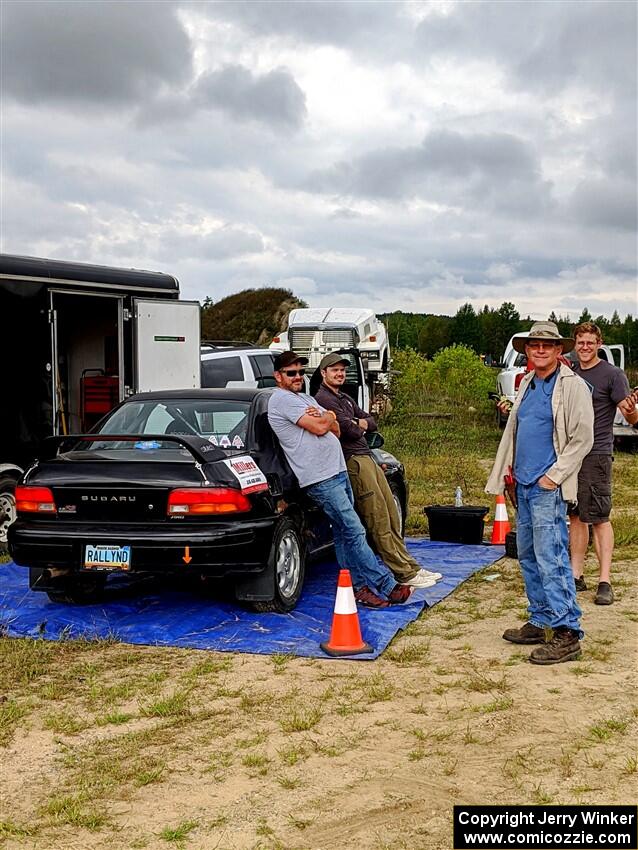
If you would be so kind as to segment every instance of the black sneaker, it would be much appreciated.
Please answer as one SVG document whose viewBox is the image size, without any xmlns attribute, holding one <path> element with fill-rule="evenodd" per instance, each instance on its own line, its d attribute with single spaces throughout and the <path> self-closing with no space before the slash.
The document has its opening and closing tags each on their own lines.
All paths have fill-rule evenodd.
<svg viewBox="0 0 638 850">
<path fill-rule="evenodd" d="M 545 643 L 545 630 L 528 622 L 524 624 L 521 628 L 509 628 L 504 631 L 502 638 L 510 642 L 520 644 L 538 644 Z"/>
<path fill-rule="evenodd" d="M 547 643 L 534 649 L 529 657 L 530 663 L 541 665 L 549 665 L 578 659 L 581 654 L 581 649 L 578 632 L 566 627 L 560 627 L 554 630 L 552 639 Z"/>
<path fill-rule="evenodd" d="M 611 605 L 614 601 L 614 596 L 613 589 L 609 582 L 599 582 L 597 590 L 594 600 L 595 604 L 600 605 Z"/>
<path fill-rule="evenodd" d="M 587 585 L 583 575 L 582 574 L 579 578 L 575 578 L 575 587 L 577 592 L 587 591 Z"/>
</svg>

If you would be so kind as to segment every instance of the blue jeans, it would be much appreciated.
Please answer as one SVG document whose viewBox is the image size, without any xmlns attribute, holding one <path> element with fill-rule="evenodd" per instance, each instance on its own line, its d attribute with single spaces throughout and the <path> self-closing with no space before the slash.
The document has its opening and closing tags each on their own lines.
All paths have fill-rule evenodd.
<svg viewBox="0 0 638 850">
<path fill-rule="evenodd" d="M 387 595 L 395 588 L 396 581 L 386 566 L 379 561 L 367 543 L 365 529 L 354 509 L 354 499 L 347 472 L 344 471 L 335 476 L 307 487 L 306 492 L 323 510 L 331 522 L 337 559 L 340 569 L 350 569 L 354 589 L 359 590 L 365 585 Z"/>
<path fill-rule="evenodd" d="M 576 601 L 576 591 L 569 558 L 566 506 L 559 487 L 554 490 L 543 489 L 537 483 L 525 485 L 518 483 L 516 489 L 518 503 L 517 526 L 517 550 L 528 601 L 529 622 L 538 627 L 567 627 L 583 634 L 580 629 L 581 610 Z"/>
</svg>

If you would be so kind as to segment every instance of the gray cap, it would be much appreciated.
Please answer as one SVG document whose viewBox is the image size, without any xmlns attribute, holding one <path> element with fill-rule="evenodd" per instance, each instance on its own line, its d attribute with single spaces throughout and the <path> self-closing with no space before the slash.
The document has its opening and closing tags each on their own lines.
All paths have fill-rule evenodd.
<svg viewBox="0 0 638 850">
<path fill-rule="evenodd" d="M 564 353 L 571 351 L 574 347 L 574 338 L 562 337 L 555 322 L 545 321 L 541 321 L 533 324 L 527 337 L 520 336 L 520 337 L 515 336 L 512 341 L 512 345 L 515 350 L 520 353 L 525 353 L 525 346 L 530 340 L 535 340 L 558 343 L 562 344 Z"/>
<path fill-rule="evenodd" d="M 337 352 L 331 352 L 323 357 L 319 365 L 320 370 L 324 370 L 328 367 L 342 363 L 346 364 L 346 366 L 350 364 L 350 360 L 347 356 L 341 355 Z"/>
</svg>

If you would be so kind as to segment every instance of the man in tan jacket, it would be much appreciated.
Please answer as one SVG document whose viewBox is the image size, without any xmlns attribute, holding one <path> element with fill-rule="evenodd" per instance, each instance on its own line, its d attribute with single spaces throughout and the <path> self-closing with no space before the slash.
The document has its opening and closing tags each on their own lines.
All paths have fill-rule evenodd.
<svg viewBox="0 0 638 850">
<path fill-rule="evenodd" d="M 520 644 L 541 644 L 530 654 L 530 662 L 538 664 L 552 664 L 575 659 L 580 656 L 580 615 L 568 552 L 567 503 L 576 501 L 578 474 L 582 461 L 593 445 L 593 407 L 590 393 L 585 383 L 568 367 L 559 363 L 559 354 L 573 349 L 574 339 L 562 338 L 554 322 L 536 322 L 526 337 L 514 338 L 513 345 L 516 350 L 526 355 L 533 368 L 522 381 L 498 449 L 496 459 L 485 491 L 496 495 L 504 493 L 506 476 L 514 475 L 517 507 L 517 548 L 528 601 L 529 620 L 523 627 L 506 629 L 503 639 Z M 552 638 L 546 642 L 546 633 L 551 628 Z"/>
</svg>

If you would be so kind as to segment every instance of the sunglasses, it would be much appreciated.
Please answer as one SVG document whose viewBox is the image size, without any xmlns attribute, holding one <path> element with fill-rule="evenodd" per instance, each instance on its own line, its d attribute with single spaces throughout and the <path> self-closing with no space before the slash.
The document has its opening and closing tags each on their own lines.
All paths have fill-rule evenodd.
<svg viewBox="0 0 638 850">
<path fill-rule="evenodd" d="M 302 368 L 295 370 L 281 370 L 281 373 L 287 376 L 287 377 L 304 376 L 306 372 L 306 370 Z"/>
<path fill-rule="evenodd" d="M 556 347 L 559 343 L 553 342 L 548 342 L 532 341 L 525 344 L 531 349 L 535 350 L 543 348 L 543 349 L 548 348 L 552 348 Z"/>
</svg>

